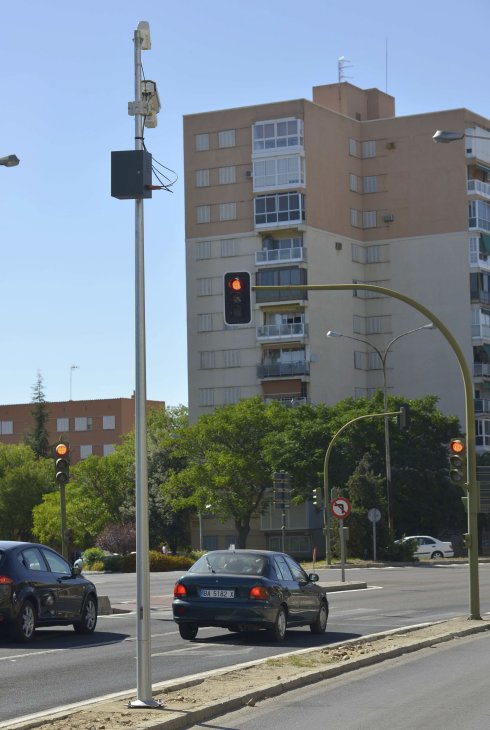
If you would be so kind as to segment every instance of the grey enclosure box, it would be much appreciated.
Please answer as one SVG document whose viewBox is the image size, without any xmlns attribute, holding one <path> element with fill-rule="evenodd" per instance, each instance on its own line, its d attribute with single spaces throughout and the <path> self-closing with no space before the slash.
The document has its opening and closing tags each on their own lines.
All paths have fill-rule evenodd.
<svg viewBox="0 0 490 730">
<path fill-rule="evenodd" d="M 134 150 L 130 151 L 111 151 L 111 196 L 122 200 L 127 199 L 143 199 L 152 197 L 152 191 L 150 188 L 152 181 L 152 155 L 145 150 Z"/>
</svg>

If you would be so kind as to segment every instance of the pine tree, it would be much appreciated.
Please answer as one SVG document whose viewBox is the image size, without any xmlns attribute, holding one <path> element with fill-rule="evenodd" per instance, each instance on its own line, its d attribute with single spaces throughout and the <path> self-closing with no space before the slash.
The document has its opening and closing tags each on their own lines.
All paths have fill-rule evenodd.
<svg viewBox="0 0 490 730">
<path fill-rule="evenodd" d="M 31 412 L 33 417 L 34 424 L 32 430 L 26 434 L 25 441 L 33 450 L 36 454 L 38 459 L 43 458 L 48 456 L 49 448 L 49 434 L 46 426 L 49 416 L 46 406 L 45 396 L 43 390 L 43 380 L 40 371 L 38 371 L 36 383 L 32 387 L 32 400 L 33 408 Z"/>
</svg>

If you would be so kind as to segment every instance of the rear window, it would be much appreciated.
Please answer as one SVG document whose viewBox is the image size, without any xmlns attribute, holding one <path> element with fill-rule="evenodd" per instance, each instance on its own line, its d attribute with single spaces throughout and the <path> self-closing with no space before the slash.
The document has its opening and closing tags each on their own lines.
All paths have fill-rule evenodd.
<svg viewBox="0 0 490 730">
<path fill-rule="evenodd" d="M 263 556 L 254 554 L 250 555 L 246 555 L 230 552 L 225 552 L 221 553 L 211 553 L 203 556 L 190 568 L 189 572 L 196 573 L 224 573 L 246 575 L 265 575 L 267 572 L 267 559 Z"/>
</svg>

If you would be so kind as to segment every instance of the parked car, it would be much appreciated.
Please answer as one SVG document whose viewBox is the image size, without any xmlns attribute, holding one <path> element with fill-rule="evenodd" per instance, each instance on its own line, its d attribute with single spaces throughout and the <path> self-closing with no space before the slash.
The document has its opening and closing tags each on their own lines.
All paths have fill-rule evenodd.
<svg viewBox="0 0 490 730">
<path fill-rule="evenodd" d="M 6 631 L 7 635 L 17 641 L 27 642 L 33 639 L 36 627 L 60 625 L 72 625 L 76 633 L 89 634 L 95 630 L 97 619 L 97 595 L 95 585 L 80 574 L 80 568 L 73 567 L 60 555 L 49 547 L 34 543 L 7 541 L 0 541 L 0 627 Z"/>
<path fill-rule="evenodd" d="M 417 535 L 415 536 L 408 536 L 403 538 L 402 542 L 414 541 L 416 545 L 414 556 L 418 558 L 423 557 L 433 558 L 454 557 L 454 552 L 453 547 L 451 542 L 444 542 L 430 536 L 423 536 Z"/>
<path fill-rule="evenodd" d="M 317 584 L 319 577 L 314 573 L 307 574 L 295 560 L 285 553 L 257 550 L 232 550 L 212 551 L 202 556 L 174 585 L 173 616 L 178 625 L 181 637 L 190 640 L 195 638 L 200 627 L 221 627 L 235 632 L 247 630 L 265 629 L 270 639 L 280 641 L 284 639 L 287 627 L 308 625 L 313 633 L 320 634 L 326 631 L 329 609 L 326 590 Z"/>
</svg>

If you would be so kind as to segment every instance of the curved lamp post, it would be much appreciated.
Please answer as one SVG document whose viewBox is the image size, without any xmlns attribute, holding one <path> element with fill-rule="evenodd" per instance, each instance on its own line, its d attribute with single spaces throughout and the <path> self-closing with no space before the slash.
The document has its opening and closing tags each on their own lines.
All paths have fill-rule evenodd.
<svg viewBox="0 0 490 730">
<path fill-rule="evenodd" d="M 383 409 L 386 414 L 387 410 L 387 376 L 386 367 L 387 357 L 393 344 L 401 338 L 421 330 L 435 329 L 433 324 L 429 323 L 399 334 L 390 341 L 385 349 L 381 350 L 370 342 L 366 340 L 336 332 L 331 330 L 326 333 L 326 337 L 341 337 L 362 343 L 370 347 L 378 356 L 381 363 L 383 375 Z M 388 508 L 388 525 L 390 536 L 394 533 L 393 514 L 392 483 L 390 448 L 389 418 L 385 414 L 384 421 L 385 455 L 386 477 L 387 500 Z"/>
<path fill-rule="evenodd" d="M 466 134 L 466 132 L 462 131 L 457 131 L 437 130 L 432 138 L 434 142 L 439 143 L 449 143 L 454 141 L 461 140 L 467 137 L 470 139 L 479 139 L 483 140 L 490 141 L 490 136 L 486 136 Z"/>
</svg>

